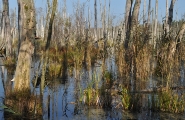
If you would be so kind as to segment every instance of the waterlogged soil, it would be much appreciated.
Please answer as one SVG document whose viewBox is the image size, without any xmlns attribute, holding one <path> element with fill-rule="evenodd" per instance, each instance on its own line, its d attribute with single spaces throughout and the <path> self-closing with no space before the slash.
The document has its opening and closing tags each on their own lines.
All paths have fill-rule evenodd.
<svg viewBox="0 0 185 120">
<path fill-rule="evenodd" d="M 102 61 L 98 61 L 98 64 L 88 70 L 82 68 L 77 71 L 73 68 L 66 78 L 52 78 L 45 86 L 43 97 L 43 115 L 42 119 L 46 120 L 50 119 L 53 120 L 123 120 L 127 119 L 150 120 L 157 120 L 166 119 L 166 120 L 170 119 L 185 120 L 185 113 L 180 114 L 176 114 L 160 112 L 153 112 L 152 110 L 148 110 L 149 105 L 148 103 L 151 98 L 151 94 L 147 93 L 148 94 L 142 94 L 142 98 L 141 101 L 142 105 L 142 109 L 138 112 L 134 112 L 134 113 L 120 109 L 116 108 L 116 106 L 109 107 L 107 108 L 103 108 L 99 106 L 97 107 L 93 106 L 89 107 L 83 103 L 79 102 L 80 97 L 79 90 L 87 88 L 88 84 L 92 80 L 92 76 L 95 70 L 96 76 L 100 79 L 102 76 L 102 69 L 101 67 Z M 13 78 L 12 72 L 8 72 L 8 68 L 3 67 L 5 66 L 0 66 L 0 98 L 1 104 L 3 103 L 4 93 L 4 83 L 9 80 Z M 114 79 L 117 79 L 118 75 L 117 74 L 117 68 L 114 57 L 111 57 L 106 60 L 105 64 L 108 71 L 112 71 L 114 74 Z M 38 74 L 41 72 L 40 67 L 40 60 L 36 60 L 32 67 L 32 79 L 37 70 Z M 155 84 L 156 80 L 150 79 L 147 84 L 149 89 L 151 87 Z M 0 108 L 0 119 L 3 120 L 4 118 L 4 109 Z M 35 94 L 40 95 L 40 90 L 39 85 L 35 90 Z M 76 73 L 81 73 L 77 76 Z M 183 80 L 180 81 L 184 82 Z"/>
</svg>

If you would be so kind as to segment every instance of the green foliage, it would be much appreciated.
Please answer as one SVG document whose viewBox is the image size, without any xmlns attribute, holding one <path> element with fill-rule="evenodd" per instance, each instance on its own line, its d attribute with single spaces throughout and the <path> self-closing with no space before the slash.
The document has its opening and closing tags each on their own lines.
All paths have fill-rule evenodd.
<svg viewBox="0 0 185 120">
<path fill-rule="evenodd" d="M 168 90 L 170 91 L 164 91 L 166 92 L 159 93 L 159 109 L 162 111 L 168 112 L 179 113 L 183 113 L 185 110 L 185 103 L 184 99 L 185 99 L 184 95 L 180 95 L 177 93 L 173 93 L 175 92 Z"/>
<path fill-rule="evenodd" d="M 122 88 L 121 86 L 122 90 L 121 94 L 122 104 L 125 110 L 126 109 L 127 110 L 129 108 L 130 104 L 131 97 L 129 93 L 127 88 L 123 87 Z"/>
<path fill-rule="evenodd" d="M 87 85 L 87 86 L 83 91 L 82 93 L 82 90 L 79 86 L 80 90 L 80 100 L 82 103 L 82 101 L 86 104 L 90 106 L 93 105 L 99 105 L 100 103 L 100 91 L 98 87 L 99 83 L 99 79 L 97 78 L 95 74 L 94 74 L 92 78 L 92 82 L 91 80 Z"/>
<path fill-rule="evenodd" d="M 113 76 L 111 72 L 107 71 L 105 71 L 104 76 L 105 79 L 107 84 L 112 84 L 113 80 Z"/>
<path fill-rule="evenodd" d="M 77 48 L 69 49 L 68 53 L 69 57 L 70 60 L 71 58 L 76 66 L 74 67 L 79 66 L 82 64 L 83 57 L 83 53 L 84 53 L 83 49 L 80 49 L 76 47 Z"/>
</svg>

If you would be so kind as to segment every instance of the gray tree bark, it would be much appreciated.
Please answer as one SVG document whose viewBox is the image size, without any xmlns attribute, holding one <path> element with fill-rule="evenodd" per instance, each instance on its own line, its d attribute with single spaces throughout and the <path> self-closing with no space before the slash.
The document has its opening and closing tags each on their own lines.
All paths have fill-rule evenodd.
<svg viewBox="0 0 185 120">
<path fill-rule="evenodd" d="M 169 13 L 168 20 L 169 28 L 171 28 L 171 24 L 173 19 L 173 11 L 174 5 L 176 0 L 171 0 L 171 3 L 169 9 Z"/>
<path fill-rule="evenodd" d="M 166 19 L 164 27 L 165 33 L 165 34 L 169 33 L 171 26 L 171 25 L 173 18 L 173 8 L 176 0 L 171 0 L 171 3 L 169 9 L 168 8 L 168 0 L 166 0 Z"/>
<path fill-rule="evenodd" d="M 95 31 L 94 29 L 95 33 L 95 40 L 96 42 L 98 38 L 97 37 L 97 0 L 94 0 L 94 27 Z"/>
<path fill-rule="evenodd" d="M 146 19 L 146 0 L 144 0 L 143 7 L 143 25 L 145 25 Z"/>
<path fill-rule="evenodd" d="M 141 0 L 136 0 L 135 3 L 132 13 L 131 24 L 130 33 L 131 31 L 130 35 L 129 39 L 130 37 L 130 42 L 134 41 L 132 40 L 133 36 L 133 34 L 135 31 L 138 24 L 138 20 L 139 12 L 140 8 Z"/>
<path fill-rule="evenodd" d="M 149 0 L 148 11 L 148 16 L 147 23 L 149 26 L 150 22 L 151 12 L 151 0 Z"/>
<path fill-rule="evenodd" d="M 1 47 L 0 49 L 2 49 L 6 48 L 6 56 L 9 56 L 11 54 L 12 50 L 12 46 L 11 31 L 10 26 L 9 11 L 9 0 L 3 0 L 3 10 L 2 14 L 1 27 Z"/>
<path fill-rule="evenodd" d="M 183 36 L 185 32 L 185 22 L 184 22 L 181 27 L 175 39 L 177 42 L 177 44 L 182 41 Z"/>
<path fill-rule="evenodd" d="M 155 9 L 155 17 L 154 30 L 154 49 L 155 47 L 157 36 L 157 29 L 158 15 L 158 0 L 156 0 Z"/>
<path fill-rule="evenodd" d="M 54 18 L 55 18 L 55 12 L 56 14 L 58 0 L 53 0 L 52 6 L 52 10 L 51 13 L 50 13 L 50 12 L 51 6 L 50 8 L 49 0 L 48 1 L 48 2 L 47 2 L 49 10 L 48 9 L 47 18 L 46 24 L 45 27 L 46 25 L 45 29 L 44 40 L 47 38 L 46 44 L 45 46 L 45 50 L 43 55 L 44 55 L 46 56 L 42 56 L 43 63 L 42 70 L 41 84 L 39 85 L 41 85 L 40 88 L 40 90 L 42 96 L 44 88 L 45 77 L 46 71 L 46 67 L 48 60 L 48 52 L 50 45 L 50 43 L 52 35 Z M 49 23 L 48 25 L 47 25 L 48 19 L 49 19 Z M 49 17 L 49 16 L 51 14 L 50 20 Z M 49 27 L 46 27 L 48 26 L 49 25 Z M 47 30 L 47 35 L 46 33 Z M 47 29 L 48 28 L 48 31 Z"/>
<path fill-rule="evenodd" d="M 125 18 L 124 22 L 123 31 L 124 33 L 123 34 L 124 38 L 126 33 L 125 45 L 125 48 L 128 48 L 129 36 L 130 32 L 128 31 L 130 31 L 131 19 L 131 12 L 133 1 L 134 0 L 128 0 L 126 1 L 125 14 Z"/>
<path fill-rule="evenodd" d="M 34 52 L 34 44 L 33 44 L 35 39 L 36 25 L 35 14 L 34 1 L 32 0 L 18 0 L 18 4 L 19 10 L 18 9 L 19 19 L 19 44 L 20 46 L 18 58 L 15 75 L 14 81 L 15 80 L 14 90 L 16 91 L 23 90 L 27 89 L 30 90 L 30 76 L 31 68 L 32 56 Z"/>
<path fill-rule="evenodd" d="M 137 43 L 135 46 L 134 41 L 134 33 L 136 32 L 136 28 L 138 24 L 138 20 L 139 12 L 140 8 L 141 0 L 136 0 L 134 6 L 132 13 L 131 26 L 130 31 L 129 42 L 129 46 L 133 51 L 133 57 L 131 59 L 130 67 L 131 73 L 133 76 L 133 91 L 137 91 L 136 90 L 137 85 L 136 87 L 137 78 L 137 65 L 136 67 L 137 63 L 136 62 L 137 54 L 138 50 L 137 52 Z M 130 83 L 132 83 L 131 80 Z"/>
<path fill-rule="evenodd" d="M 168 0 L 166 0 L 166 19 L 164 25 L 164 34 L 167 34 L 169 31 L 168 16 Z"/>
</svg>

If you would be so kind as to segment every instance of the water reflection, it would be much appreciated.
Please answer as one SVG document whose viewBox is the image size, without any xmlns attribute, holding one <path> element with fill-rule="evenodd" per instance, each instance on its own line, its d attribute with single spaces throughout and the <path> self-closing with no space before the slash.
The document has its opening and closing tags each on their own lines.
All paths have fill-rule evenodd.
<svg viewBox="0 0 185 120">
<path fill-rule="evenodd" d="M 154 112 L 151 110 L 152 106 L 155 102 L 158 98 L 157 94 L 139 94 L 139 100 L 140 108 L 139 112 L 133 113 L 127 111 L 123 111 L 120 109 L 116 109 L 114 105 L 112 108 L 107 109 L 103 108 L 89 107 L 85 106 L 83 102 L 82 105 L 79 100 L 81 94 L 79 89 L 84 89 L 87 87 L 88 83 L 92 81 L 93 75 L 96 74 L 96 77 L 101 80 L 103 76 L 102 75 L 103 71 L 101 70 L 106 70 L 112 72 L 115 80 L 118 80 L 117 69 L 115 62 L 115 57 L 110 55 L 111 56 L 105 62 L 99 61 L 93 66 L 91 66 L 87 69 L 80 67 L 73 68 L 73 72 L 72 76 L 69 75 L 65 76 L 65 81 L 63 77 L 59 78 L 50 78 L 49 83 L 45 86 L 43 94 L 43 119 L 46 120 L 50 119 L 51 120 L 109 120 L 133 119 L 143 120 L 144 119 L 148 120 L 165 119 L 185 119 L 185 114 L 172 114 L 168 113 Z M 5 94 L 4 89 L 5 85 L 10 91 L 12 87 L 12 82 L 8 82 L 13 78 L 12 72 L 9 72 L 9 69 L 3 66 L 0 70 L 0 97 L 3 98 Z M 157 85 L 157 80 L 152 77 L 146 82 L 146 88 L 149 89 Z M 39 59 L 31 70 L 38 71 L 38 74 L 41 74 L 41 69 Z M 35 88 L 35 94 L 39 95 L 40 91 L 40 88 Z M 3 111 L 0 107 L 0 119 L 3 118 Z M 181 73 L 183 77 L 184 75 L 184 67 L 181 67 Z M 184 80 L 184 76 L 183 78 L 180 79 L 181 85 Z M 103 63 L 105 68 L 101 68 Z M 3 103 L 3 99 L 1 99 L 1 103 Z M 185 92 L 184 90 L 180 92 Z M 65 68 L 65 72 L 67 71 Z"/>
</svg>

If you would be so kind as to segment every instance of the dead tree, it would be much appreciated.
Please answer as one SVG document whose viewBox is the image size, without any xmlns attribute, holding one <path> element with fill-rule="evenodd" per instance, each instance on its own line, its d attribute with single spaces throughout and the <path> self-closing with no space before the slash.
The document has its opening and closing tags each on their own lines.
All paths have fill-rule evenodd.
<svg viewBox="0 0 185 120">
<path fill-rule="evenodd" d="M 148 11 L 148 16 L 147 23 L 149 26 L 150 22 L 151 12 L 151 0 L 149 0 Z"/>
<path fill-rule="evenodd" d="M 158 14 L 158 0 L 156 0 L 155 9 L 155 18 L 154 29 L 153 33 L 154 31 L 154 49 L 155 47 L 157 36 L 157 28 Z"/>
<path fill-rule="evenodd" d="M 176 0 L 171 0 L 171 3 L 169 9 L 168 8 L 168 0 L 166 0 L 166 18 L 164 26 L 165 35 L 167 35 L 169 33 L 171 26 L 171 25 L 173 18 L 173 11 L 174 5 Z"/>
<path fill-rule="evenodd" d="M 48 51 L 49 49 L 52 36 L 53 27 L 53 23 L 54 21 L 55 15 L 57 8 L 58 0 L 53 0 L 52 6 L 52 10 L 51 13 L 50 12 L 50 5 L 49 0 L 48 1 L 48 6 L 49 10 L 47 14 L 48 18 L 49 18 L 49 15 L 52 14 L 51 15 L 50 19 L 48 19 L 46 20 L 49 20 L 48 26 L 46 21 L 46 26 L 44 36 L 44 41 L 46 38 L 46 42 L 44 54 L 46 56 L 42 56 L 43 58 L 42 57 L 43 61 L 42 72 L 41 83 L 41 88 L 40 86 L 41 90 L 40 91 L 42 96 L 43 92 L 45 79 L 46 70 L 46 66 L 48 61 Z M 46 29 L 47 27 L 48 29 L 48 30 Z M 47 34 L 46 32 L 47 30 Z"/>
<path fill-rule="evenodd" d="M 143 25 L 145 25 L 146 19 L 146 0 L 144 0 L 143 7 Z"/>
<path fill-rule="evenodd" d="M 95 42 L 98 38 L 97 37 L 97 0 L 94 0 L 94 32 L 95 30 L 94 35 L 95 33 L 94 37 L 95 35 Z"/>
<path fill-rule="evenodd" d="M 127 50 L 128 46 L 130 31 L 131 21 L 131 12 L 133 1 L 134 0 L 127 0 L 126 3 L 125 13 L 124 28 L 123 26 L 124 31 L 123 29 L 124 34 L 126 34 L 125 44 L 125 47 Z M 125 35 L 123 35 L 124 36 L 125 38 Z"/>
<path fill-rule="evenodd" d="M 3 0 L 3 9 L 1 23 L 1 44 L 0 48 L 1 46 L 0 50 L 6 49 L 6 56 L 9 56 L 11 54 L 12 50 L 12 46 L 11 31 L 10 25 L 9 12 L 9 0 Z"/>
<path fill-rule="evenodd" d="M 34 44 L 36 27 L 35 13 L 34 2 L 33 0 L 18 0 L 18 10 L 19 20 L 19 37 L 20 35 L 19 44 L 20 46 L 18 58 L 15 75 L 14 81 L 15 80 L 14 90 L 17 91 L 21 90 L 25 90 L 25 89 L 30 91 L 30 73 L 32 58 L 32 56 L 34 52 Z"/>
</svg>

